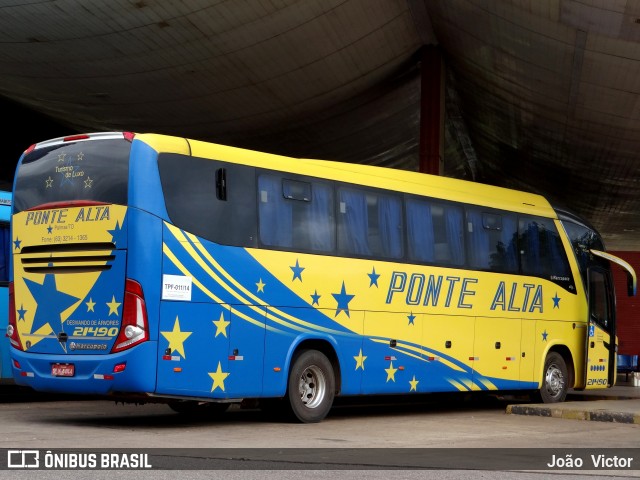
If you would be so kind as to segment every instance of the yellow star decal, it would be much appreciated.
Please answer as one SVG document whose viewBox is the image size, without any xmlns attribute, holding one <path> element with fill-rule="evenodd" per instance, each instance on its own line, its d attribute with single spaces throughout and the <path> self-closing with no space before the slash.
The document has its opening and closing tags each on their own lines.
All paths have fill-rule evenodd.
<svg viewBox="0 0 640 480">
<path fill-rule="evenodd" d="M 384 369 L 387 374 L 387 378 L 386 381 L 387 383 L 390 379 L 391 380 L 395 382 L 395 373 L 396 373 L 398 369 L 394 368 L 393 367 L 393 362 L 391 361 L 388 369 Z"/>
<path fill-rule="evenodd" d="M 261 278 L 260 279 L 258 283 L 256 283 L 257 287 L 257 292 L 260 293 L 260 292 L 264 293 L 264 288 L 266 284 L 264 283 L 263 282 Z"/>
<path fill-rule="evenodd" d="M 223 336 L 227 337 L 226 327 L 230 324 L 230 321 L 226 321 L 224 318 L 224 314 L 225 313 L 221 312 L 220 319 L 216 321 L 211 322 L 216 326 L 216 331 L 215 336 L 216 338 L 219 334 L 223 334 Z"/>
<path fill-rule="evenodd" d="M 357 370 L 361 367 L 364 371 L 364 362 L 367 358 L 367 356 L 363 356 L 362 348 L 361 350 L 360 348 L 359 355 L 357 356 L 352 357 L 356 360 L 356 365 L 355 370 Z"/>
<path fill-rule="evenodd" d="M 95 302 L 92 301 L 92 298 L 90 298 L 88 302 L 85 302 L 85 303 L 87 307 L 87 312 L 92 311 L 90 312 L 94 312 Z"/>
<path fill-rule="evenodd" d="M 46 185 L 46 188 L 51 188 L 53 183 L 53 180 L 50 175 L 45 181 Z"/>
<path fill-rule="evenodd" d="M 184 347 L 184 343 L 186 340 L 193 332 L 181 331 L 178 317 L 177 315 L 174 325 L 173 330 L 165 332 L 161 331 L 162 336 L 169 341 L 169 348 L 171 352 L 176 351 L 184 358 L 186 358 Z"/>
<path fill-rule="evenodd" d="M 107 302 L 106 304 L 109 308 L 109 314 L 107 315 L 115 314 L 117 317 L 119 314 L 118 309 L 121 304 L 115 301 L 115 296 L 112 295 L 112 300 L 111 302 Z"/>
<path fill-rule="evenodd" d="M 208 374 L 213 381 L 213 383 L 211 390 L 212 393 L 216 388 L 220 388 L 223 392 L 225 391 L 224 382 L 226 378 L 231 374 L 223 372 L 221 366 L 221 362 L 219 361 L 216 372 L 209 372 Z"/>
<path fill-rule="evenodd" d="M 419 382 L 418 379 L 417 381 L 414 374 L 412 381 L 409 381 L 411 388 L 410 386 L 410 391 L 417 391 L 417 386 Z"/>
</svg>

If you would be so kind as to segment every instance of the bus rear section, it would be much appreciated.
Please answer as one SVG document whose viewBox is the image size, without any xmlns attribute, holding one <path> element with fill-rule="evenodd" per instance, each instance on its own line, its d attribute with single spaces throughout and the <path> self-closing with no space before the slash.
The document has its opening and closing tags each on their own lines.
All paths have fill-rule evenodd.
<svg viewBox="0 0 640 480">
<path fill-rule="evenodd" d="M 154 391 L 156 343 L 150 340 L 143 284 L 127 276 L 128 207 L 127 202 L 129 157 L 132 139 L 122 132 L 68 137 L 37 144 L 26 151 L 19 163 L 16 175 L 12 243 L 13 273 L 9 288 L 9 336 L 13 374 L 18 384 L 32 387 L 36 390 L 89 394 Z M 132 375 L 127 373 L 149 368 L 150 375 Z"/>
<path fill-rule="evenodd" d="M 13 379 L 9 354 L 9 345 L 4 339 L 8 325 L 8 314 L 9 258 L 11 250 L 10 231 L 11 193 L 4 191 L 0 191 L 0 385 L 13 384 Z"/>
</svg>

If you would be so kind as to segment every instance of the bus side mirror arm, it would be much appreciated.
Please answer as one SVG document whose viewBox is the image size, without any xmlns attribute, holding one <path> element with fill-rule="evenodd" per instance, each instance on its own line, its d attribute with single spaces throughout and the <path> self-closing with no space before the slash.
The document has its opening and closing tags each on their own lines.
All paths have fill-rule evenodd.
<svg viewBox="0 0 640 480">
<path fill-rule="evenodd" d="M 618 265 L 624 269 L 627 275 L 627 294 L 631 297 L 636 295 L 637 291 L 637 277 L 634 269 L 629 263 L 622 259 L 616 256 L 609 253 L 597 250 L 591 249 L 590 252 L 594 255 L 602 258 L 614 263 Z"/>
</svg>

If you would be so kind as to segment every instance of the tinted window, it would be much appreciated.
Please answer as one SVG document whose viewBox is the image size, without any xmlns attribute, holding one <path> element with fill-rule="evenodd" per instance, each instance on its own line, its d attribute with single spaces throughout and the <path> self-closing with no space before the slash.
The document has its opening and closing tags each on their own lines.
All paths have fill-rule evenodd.
<svg viewBox="0 0 640 480">
<path fill-rule="evenodd" d="M 425 199 L 414 197 L 408 197 L 405 203 L 406 207 L 407 241 L 409 256 L 411 260 L 421 262 L 461 266 L 465 261 L 463 231 L 463 211 L 460 206 L 429 199 Z"/>
<path fill-rule="evenodd" d="M 131 142 L 123 140 L 96 140 L 62 144 L 52 147 L 35 150 L 24 157 L 17 174 L 14 202 L 14 213 L 47 203 L 53 202 L 79 200 L 90 200 L 123 205 L 127 205 L 128 172 L 129 156 Z"/>
<path fill-rule="evenodd" d="M 168 214 L 174 225 L 196 235 L 221 244 L 244 246 L 256 246 L 256 222 L 255 173 L 253 168 L 200 158 L 174 154 L 160 154 L 158 160 L 161 182 Z"/>
<path fill-rule="evenodd" d="M 470 207 L 466 211 L 469 261 L 469 266 L 473 268 L 503 272 L 517 272 L 519 267 L 518 262 L 517 237 L 517 222 L 515 214 L 503 212 L 498 213 L 490 212 L 480 208 Z"/>
<path fill-rule="evenodd" d="M 532 275 L 548 279 L 573 291 L 573 281 L 566 254 L 559 235 L 552 219 L 535 217 L 521 217 L 519 227 L 522 272 L 527 275 Z"/>
<path fill-rule="evenodd" d="M 465 261 L 463 226 L 464 213 L 462 207 L 454 204 L 446 204 L 436 203 L 431 208 L 434 227 L 434 235 L 435 261 L 442 264 L 460 266 L 464 265 Z"/>
<path fill-rule="evenodd" d="M 265 246 L 297 249 L 318 252 L 332 252 L 335 248 L 335 229 L 333 189 L 330 184 L 317 181 L 312 182 L 287 178 L 283 179 L 280 175 L 263 173 L 258 176 L 258 193 L 260 240 Z"/>
<path fill-rule="evenodd" d="M 403 236 L 402 201 L 400 197 L 362 189 L 341 186 L 338 190 L 338 244 L 340 252 L 361 256 L 374 256 L 388 258 L 401 258 L 403 254 Z"/>
</svg>

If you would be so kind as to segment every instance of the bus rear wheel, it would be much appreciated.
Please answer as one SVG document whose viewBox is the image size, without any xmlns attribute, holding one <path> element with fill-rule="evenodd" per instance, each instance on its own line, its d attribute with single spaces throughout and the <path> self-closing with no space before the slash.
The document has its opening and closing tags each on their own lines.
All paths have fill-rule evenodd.
<svg viewBox="0 0 640 480">
<path fill-rule="evenodd" d="M 569 382 L 568 370 L 563 357 L 558 352 L 552 352 L 547 355 L 545 362 L 542 386 L 539 393 L 540 399 L 545 403 L 555 403 L 564 401 L 568 392 Z"/>
<path fill-rule="evenodd" d="M 335 394 L 335 375 L 331 363 L 323 353 L 315 350 L 308 350 L 300 353 L 293 360 L 289 376 L 287 393 L 289 404 L 290 412 L 295 420 L 305 423 L 315 423 L 324 419 L 331 409 Z"/>
</svg>

